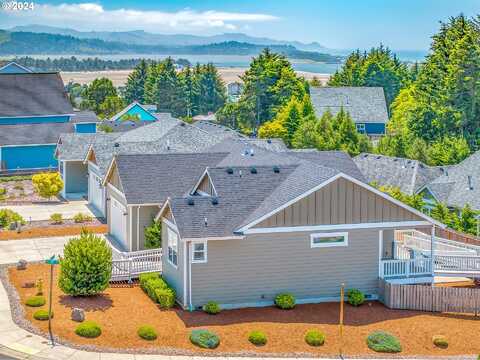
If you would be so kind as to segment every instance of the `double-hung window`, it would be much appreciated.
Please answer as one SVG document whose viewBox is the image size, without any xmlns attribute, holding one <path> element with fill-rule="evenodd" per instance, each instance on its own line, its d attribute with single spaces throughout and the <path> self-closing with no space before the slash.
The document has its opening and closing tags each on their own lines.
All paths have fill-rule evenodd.
<svg viewBox="0 0 480 360">
<path fill-rule="evenodd" d="M 336 233 L 321 233 L 311 234 L 310 238 L 311 240 L 311 248 L 328 247 L 337 247 L 348 246 L 348 232 L 338 232 Z"/>
<path fill-rule="evenodd" d="M 206 263 L 207 261 L 207 243 L 206 241 L 204 242 L 194 242 L 192 245 L 192 263 Z"/>
<path fill-rule="evenodd" d="M 173 231 L 173 230 L 167 227 L 168 249 L 168 260 L 172 265 L 176 267 L 178 264 L 178 237 L 177 233 Z"/>
</svg>

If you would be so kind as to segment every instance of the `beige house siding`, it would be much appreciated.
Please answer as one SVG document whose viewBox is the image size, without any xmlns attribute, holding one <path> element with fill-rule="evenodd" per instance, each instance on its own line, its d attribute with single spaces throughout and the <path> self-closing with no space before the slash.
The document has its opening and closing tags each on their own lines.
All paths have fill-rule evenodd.
<svg viewBox="0 0 480 360">
<path fill-rule="evenodd" d="M 128 208 L 128 211 L 132 213 L 132 251 L 143 250 L 145 249 L 145 228 L 151 225 L 155 217 L 159 211 L 159 206 L 132 206 Z"/>
<path fill-rule="evenodd" d="M 303 232 L 249 235 L 243 240 L 208 241 L 208 263 L 192 264 L 192 301 L 195 308 L 209 301 L 216 301 L 222 304 L 244 305 L 271 302 L 278 293 L 287 291 L 292 293 L 299 299 L 310 300 L 335 298 L 339 296 L 340 284 L 345 283 L 347 288 L 357 288 L 368 294 L 377 294 L 379 254 L 379 229 L 360 229 L 356 230 L 348 230 L 348 247 L 310 248 L 310 232 Z"/>
<path fill-rule="evenodd" d="M 413 221 L 424 220 L 417 215 L 350 181 L 343 178 L 340 178 L 257 224 L 255 228 L 274 227 L 281 227 L 334 224 L 350 224 L 380 222 Z"/>
<path fill-rule="evenodd" d="M 162 225 L 162 276 L 167 282 L 171 286 L 175 289 L 177 300 L 180 304 L 186 306 L 183 301 L 184 287 L 184 243 L 180 241 L 180 236 L 177 234 L 179 236 L 178 249 L 178 264 L 176 268 L 168 261 L 167 227 L 168 227 L 167 223 L 163 220 Z"/>
<path fill-rule="evenodd" d="M 196 190 L 213 196 L 215 193 L 213 186 L 208 175 L 205 175 L 199 184 Z"/>
</svg>

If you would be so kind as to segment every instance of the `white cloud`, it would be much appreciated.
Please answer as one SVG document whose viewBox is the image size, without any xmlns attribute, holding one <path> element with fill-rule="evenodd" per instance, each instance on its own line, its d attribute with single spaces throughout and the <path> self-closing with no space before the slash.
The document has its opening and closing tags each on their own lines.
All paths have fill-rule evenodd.
<svg viewBox="0 0 480 360">
<path fill-rule="evenodd" d="M 111 31 L 141 29 L 152 32 L 176 32 L 197 31 L 217 29 L 234 30 L 249 23 L 264 22 L 277 20 L 278 18 L 269 14 L 253 13 L 225 12 L 212 10 L 206 11 L 197 11 L 190 9 L 186 9 L 174 12 L 167 12 L 151 10 L 139 10 L 122 8 L 109 10 L 96 3 L 84 3 L 68 4 L 64 3 L 59 5 L 45 4 L 36 4 L 35 10 L 31 11 L 3 12 L 9 19 L 8 23 L 17 25 L 36 24 L 66 27 L 71 27 L 81 30 L 107 30 Z"/>
</svg>

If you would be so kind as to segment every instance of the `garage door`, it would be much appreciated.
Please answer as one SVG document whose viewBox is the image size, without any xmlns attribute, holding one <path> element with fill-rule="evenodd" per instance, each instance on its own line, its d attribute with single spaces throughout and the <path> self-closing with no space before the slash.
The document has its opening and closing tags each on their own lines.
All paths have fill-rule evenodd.
<svg viewBox="0 0 480 360">
<path fill-rule="evenodd" d="M 119 202 L 113 198 L 111 198 L 110 205 L 110 233 L 119 243 L 119 244 L 123 246 L 124 250 L 128 250 L 126 235 L 127 230 L 126 227 L 126 215 L 125 217 L 126 210 L 124 206 Z"/>
<path fill-rule="evenodd" d="M 89 203 L 92 205 L 104 215 L 103 197 L 104 199 L 104 189 L 101 183 L 100 177 L 90 171 L 89 178 L 88 195 Z"/>
</svg>

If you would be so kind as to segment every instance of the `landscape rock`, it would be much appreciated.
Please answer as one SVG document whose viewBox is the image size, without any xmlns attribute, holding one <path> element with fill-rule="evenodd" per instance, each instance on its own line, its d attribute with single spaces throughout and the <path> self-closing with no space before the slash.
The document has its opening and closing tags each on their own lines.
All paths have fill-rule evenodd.
<svg viewBox="0 0 480 360">
<path fill-rule="evenodd" d="M 17 270 L 26 270 L 27 266 L 27 261 L 22 259 L 18 261 L 17 266 Z"/>
<path fill-rule="evenodd" d="M 35 282 L 33 281 L 26 281 L 28 282 L 24 282 L 23 287 L 24 288 L 31 288 L 35 287 Z"/>
<path fill-rule="evenodd" d="M 85 319 L 85 313 L 83 309 L 78 308 L 74 308 L 72 309 L 71 318 L 72 320 L 78 322 L 83 322 Z"/>
</svg>

